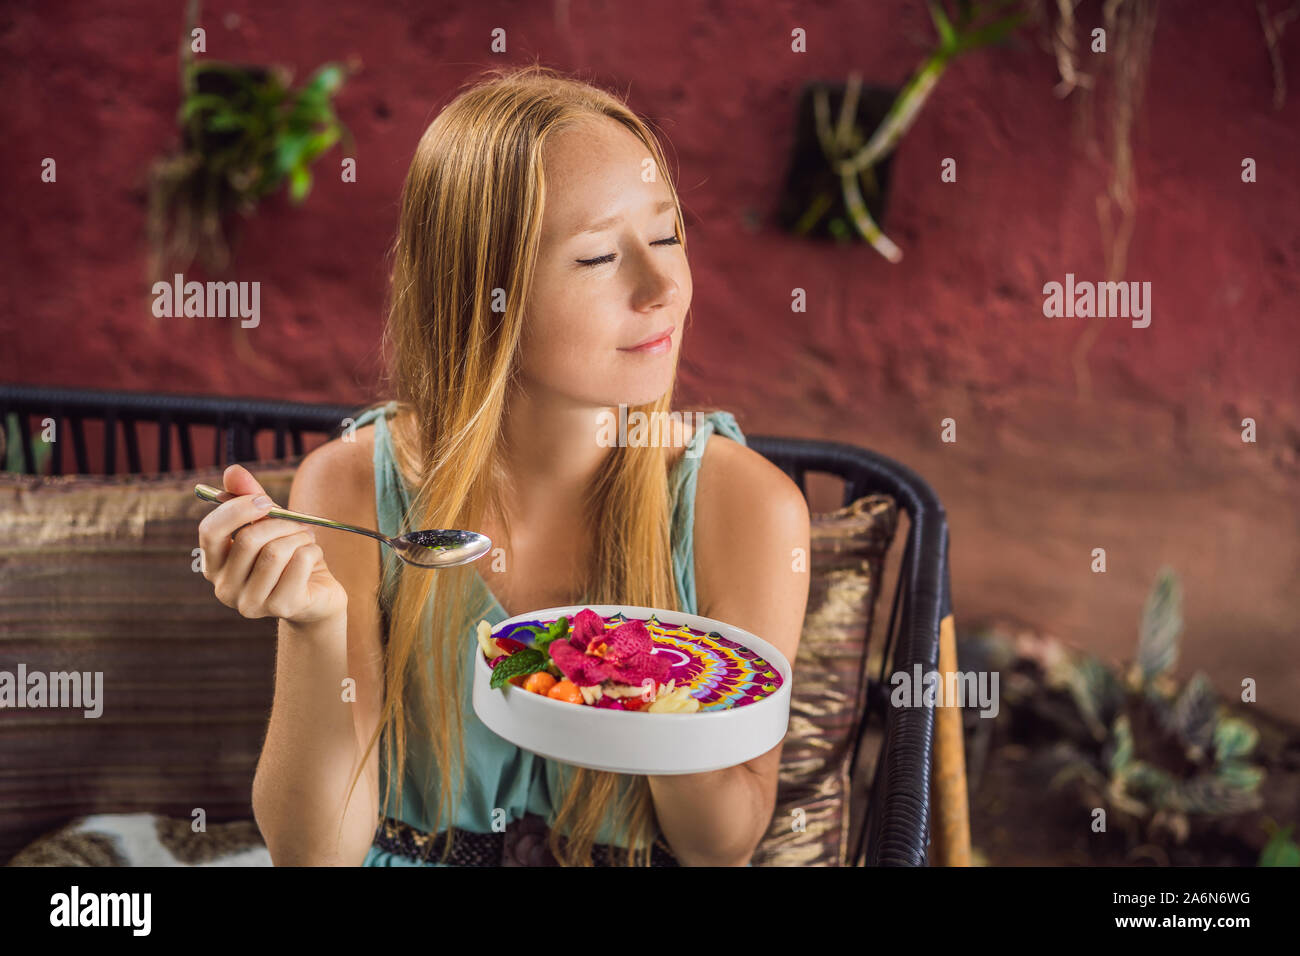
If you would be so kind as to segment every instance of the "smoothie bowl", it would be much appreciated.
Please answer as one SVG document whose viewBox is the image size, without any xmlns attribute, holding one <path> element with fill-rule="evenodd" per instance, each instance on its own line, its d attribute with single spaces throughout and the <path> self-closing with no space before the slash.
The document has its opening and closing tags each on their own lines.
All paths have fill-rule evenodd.
<svg viewBox="0 0 1300 956">
<path fill-rule="evenodd" d="M 481 622 L 473 651 L 473 706 L 478 717 L 500 737 L 541 756 L 592 769 L 631 774 L 672 774 L 707 772 L 735 765 L 767 752 L 781 741 L 788 727 L 791 677 L 790 665 L 777 648 L 740 628 L 696 615 L 633 606 L 581 605 L 547 609 L 513 617 L 493 627 Z"/>
</svg>

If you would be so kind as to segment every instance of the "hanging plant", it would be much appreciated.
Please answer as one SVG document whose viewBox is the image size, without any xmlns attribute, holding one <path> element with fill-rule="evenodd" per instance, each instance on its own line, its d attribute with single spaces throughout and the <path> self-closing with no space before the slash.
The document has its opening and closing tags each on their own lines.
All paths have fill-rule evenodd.
<svg viewBox="0 0 1300 956">
<path fill-rule="evenodd" d="M 840 100 L 837 120 L 832 127 L 830 97 L 833 91 L 823 84 L 812 87 L 812 119 L 821 175 L 810 184 L 810 196 L 798 196 L 800 180 L 793 174 L 804 162 L 796 151 L 790 185 L 797 198 L 786 202 L 786 226 L 797 234 L 808 234 L 825 219 L 827 233 L 837 238 L 847 238 L 855 231 L 885 258 L 896 263 L 902 259 L 902 250 L 881 231 L 876 218 L 883 209 L 884 184 L 888 181 L 884 163 L 916 119 L 950 62 L 961 54 L 1000 42 L 1021 23 L 1024 14 L 998 15 L 1018 4 L 1018 0 L 997 0 L 988 8 L 966 0 L 958 0 L 952 18 L 938 0 L 931 0 L 927 5 L 939 39 L 938 46 L 924 61 L 874 126 L 863 126 L 859 110 L 863 82 L 859 73 L 851 73 Z M 868 100 L 877 101 L 881 91 L 867 90 Z M 796 203 L 800 212 L 793 214 L 789 211 Z M 869 103 L 866 116 L 876 112 Z"/>
<path fill-rule="evenodd" d="M 782 198 L 777 214 L 781 227 L 798 236 L 852 242 L 856 234 L 844 202 L 840 178 L 828 162 L 819 131 L 818 112 L 833 114 L 851 120 L 842 135 L 846 153 L 855 152 L 866 143 L 864 131 L 876 129 L 891 109 L 899 93 L 899 87 L 858 86 L 851 98 L 848 84 L 813 84 L 805 88 L 798 109 L 797 132 Z M 889 193 L 893 156 L 891 152 L 860 174 L 861 190 L 871 219 L 878 223 L 884 220 Z"/>
<path fill-rule="evenodd" d="M 181 102 L 177 117 L 181 133 L 180 151 L 156 163 L 151 176 L 148 224 L 151 252 L 150 276 L 158 277 L 169 265 L 184 268 L 197 258 L 208 268 L 221 271 L 230 261 L 225 224 L 231 212 L 252 215 L 261 199 L 287 183 L 291 203 L 303 203 L 312 187 L 311 164 L 342 138 L 352 138 L 335 113 L 331 102 L 345 80 L 346 68 L 333 62 L 320 67 L 300 89 L 290 89 L 291 75 L 285 68 L 194 61 L 187 28 L 181 44 Z M 197 16 L 191 7 L 190 27 Z"/>
</svg>

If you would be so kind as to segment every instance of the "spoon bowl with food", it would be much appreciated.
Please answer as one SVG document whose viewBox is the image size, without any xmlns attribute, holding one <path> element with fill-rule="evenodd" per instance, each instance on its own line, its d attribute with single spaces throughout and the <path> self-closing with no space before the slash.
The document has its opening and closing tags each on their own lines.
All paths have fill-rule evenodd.
<svg viewBox="0 0 1300 956">
<path fill-rule="evenodd" d="M 373 538 L 388 546 L 408 565 L 429 569 L 447 568 L 469 563 L 486 554 L 492 547 L 490 538 L 477 532 L 453 529 L 417 530 L 395 537 L 389 537 L 376 531 L 278 507 L 272 507 L 266 512 L 267 516 L 359 534 Z M 200 499 L 215 503 L 222 503 L 237 496 L 205 484 L 196 484 L 195 493 Z"/>
</svg>

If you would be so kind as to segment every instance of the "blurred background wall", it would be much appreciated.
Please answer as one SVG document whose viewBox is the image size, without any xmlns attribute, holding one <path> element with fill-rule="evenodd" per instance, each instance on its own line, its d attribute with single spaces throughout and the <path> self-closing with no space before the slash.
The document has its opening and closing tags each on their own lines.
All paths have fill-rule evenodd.
<svg viewBox="0 0 1300 956">
<path fill-rule="evenodd" d="M 997 618 L 1040 628 L 1113 659 L 1131 655 L 1144 597 L 1162 563 L 1182 577 L 1186 621 L 1179 675 L 1203 668 L 1225 694 L 1254 676 L 1265 709 L 1300 718 L 1300 494 L 1297 291 L 1300 268 L 1300 24 L 1277 44 L 1292 90 L 1276 110 L 1275 77 L 1255 4 L 1189 2 L 1160 5 L 1145 91 L 1131 127 L 1136 204 L 1124 278 L 1152 283 L 1152 324 L 1140 330 L 1121 319 L 1045 319 L 1044 283 L 1108 278 L 1099 203 L 1113 170 L 1105 95 L 1057 97 L 1058 67 L 1041 30 L 1021 29 L 1010 44 L 954 61 L 894 158 L 886 230 L 906 254 L 893 265 L 864 245 L 806 241 L 779 230 L 773 217 L 786 176 L 799 94 L 808 81 L 841 82 L 854 70 L 869 84 L 900 86 L 933 43 L 934 31 L 919 0 L 855 3 L 373 2 L 353 4 L 209 2 L 202 8 L 208 58 L 292 66 L 299 81 L 324 61 L 353 59 L 359 65 L 335 103 L 356 140 L 357 182 L 339 181 L 339 147 L 322 157 L 312 195 L 298 209 L 277 194 L 242 226 L 229 279 L 261 281 L 261 326 L 244 330 L 233 319 L 153 318 L 144 237 L 147 168 L 175 145 L 181 3 L 121 0 L 112 4 L 13 1 L 0 12 L 4 115 L 0 379 L 10 382 L 360 403 L 376 396 L 386 265 L 403 174 L 421 132 L 462 83 L 488 66 L 534 59 L 621 91 L 667 137 L 687 214 L 695 293 L 682 362 L 680 401 L 732 408 L 747 432 L 831 438 L 868 446 L 908 464 L 932 483 L 950 513 L 955 610 L 963 630 Z M 1080 6 L 1080 36 L 1101 16 L 1099 2 Z M 57 158 L 58 183 L 40 182 L 42 158 Z M 489 52 L 492 29 L 507 30 L 507 53 Z M 940 182 L 940 162 L 957 159 L 957 182 Z M 1106 548 L 1108 572 L 1091 572 L 1093 548 Z M 807 53 L 790 52 L 793 28 L 807 31 Z M 792 289 L 807 291 L 807 313 L 791 313 Z M 1241 441 L 1244 417 L 1257 421 L 1258 443 Z M 1258 182 L 1242 183 L 1243 158 L 1256 160 Z M 956 442 L 940 440 L 946 418 L 956 421 Z M 1081 65 L 1104 67 L 1085 47 Z"/>
</svg>

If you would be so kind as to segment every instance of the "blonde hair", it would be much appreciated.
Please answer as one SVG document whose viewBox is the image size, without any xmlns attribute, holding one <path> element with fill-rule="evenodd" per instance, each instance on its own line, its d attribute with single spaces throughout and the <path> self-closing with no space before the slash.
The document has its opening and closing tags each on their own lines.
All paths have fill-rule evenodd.
<svg viewBox="0 0 1300 956">
<path fill-rule="evenodd" d="M 542 150 L 549 135 L 591 115 L 613 118 L 644 143 L 677 204 L 677 235 L 686 246 L 680 201 L 660 146 L 649 128 L 617 96 L 535 64 L 493 71 L 457 96 L 432 122 L 418 144 L 403 188 L 385 343 L 391 349 L 390 376 L 401 414 L 394 417 L 394 443 L 399 469 L 418 489 L 407 516 L 407 528 L 478 528 L 488 513 L 507 521 L 502 502 L 511 498 L 500 440 L 510 384 L 516 371 L 524 308 L 532 285 L 546 195 Z M 408 734 L 427 732 L 441 782 L 441 798 L 433 828 L 436 833 L 463 781 L 464 743 L 460 693 L 465 629 L 489 610 L 484 595 L 474 601 L 474 565 L 433 573 L 400 575 L 389 618 L 383 716 L 361 763 L 382 737 L 388 777 L 383 813 L 387 817 L 392 781 L 403 781 Z M 671 559 L 668 473 L 661 447 L 611 448 L 589 489 L 591 534 L 580 603 L 626 604 L 678 610 Z M 607 816 L 622 823 L 626 865 L 648 865 L 657 827 L 647 778 L 633 777 L 619 801 L 620 775 L 572 767 L 573 773 L 550 829 L 549 846 L 562 865 L 591 865 L 591 849 Z M 672 387 L 657 401 L 628 409 L 664 415 L 671 409 Z M 495 288 L 505 290 L 505 312 L 493 312 L 490 299 Z M 409 685 L 416 689 L 414 710 L 405 695 Z"/>
</svg>

